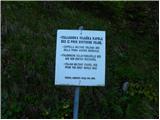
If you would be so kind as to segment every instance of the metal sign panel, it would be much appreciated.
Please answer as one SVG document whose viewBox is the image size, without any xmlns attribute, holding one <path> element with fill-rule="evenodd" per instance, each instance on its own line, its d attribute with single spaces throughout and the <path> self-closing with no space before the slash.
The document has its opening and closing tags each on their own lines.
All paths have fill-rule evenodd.
<svg viewBox="0 0 160 120">
<path fill-rule="evenodd" d="M 55 85 L 62 85 L 81 86 L 105 86 L 105 47 L 106 43 L 105 36 L 105 31 L 82 30 L 58 30 L 57 33 L 56 54 L 56 58 L 55 79 Z"/>
</svg>

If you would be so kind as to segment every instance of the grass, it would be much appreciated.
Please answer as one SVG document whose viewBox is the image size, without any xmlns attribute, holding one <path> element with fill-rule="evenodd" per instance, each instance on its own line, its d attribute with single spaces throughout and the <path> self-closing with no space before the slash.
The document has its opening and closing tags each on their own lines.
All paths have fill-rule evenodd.
<svg viewBox="0 0 160 120">
<path fill-rule="evenodd" d="M 73 102 L 74 88 L 69 86 L 67 87 L 54 86 L 54 76 L 56 37 L 56 33 L 57 29 L 78 29 L 79 26 L 83 25 L 85 29 L 105 30 L 107 33 L 107 83 L 106 87 L 81 87 L 79 118 L 158 118 L 158 82 L 158 68 L 158 29 L 157 25 L 158 17 L 158 2 L 76 2 L 2 2 L 2 52 L 2 107 L 2 118 L 72 118 Z M 126 94 L 122 93 L 121 88 L 121 84 L 125 79 L 129 79 L 129 88 Z"/>
</svg>

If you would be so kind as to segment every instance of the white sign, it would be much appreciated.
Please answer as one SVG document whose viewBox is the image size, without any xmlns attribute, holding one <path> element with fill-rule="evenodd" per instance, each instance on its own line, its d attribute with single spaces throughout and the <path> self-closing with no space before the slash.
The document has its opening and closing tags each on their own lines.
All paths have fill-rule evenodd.
<svg viewBox="0 0 160 120">
<path fill-rule="evenodd" d="M 105 38 L 105 31 L 101 31 L 81 30 L 58 30 L 57 33 L 56 55 L 56 59 L 55 80 L 55 85 L 63 85 L 84 86 L 105 86 L 105 55 L 106 57 L 105 50 L 106 41 Z"/>
</svg>

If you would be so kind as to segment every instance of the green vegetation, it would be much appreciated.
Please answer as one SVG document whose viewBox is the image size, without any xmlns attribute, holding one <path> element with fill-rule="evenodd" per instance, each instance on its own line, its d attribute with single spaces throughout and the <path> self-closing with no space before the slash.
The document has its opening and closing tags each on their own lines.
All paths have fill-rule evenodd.
<svg viewBox="0 0 160 120">
<path fill-rule="evenodd" d="M 2 74 L 1 110 L 2 108 L 1 117 L 4 118 L 72 118 L 73 99 L 74 91 L 74 87 L 64 87 L 54 86 L 54 74 L 56 38 L 56 33 L 57 29 L 77 29 L 81 24 L 86 29 L 105 30 L 107 34 L 107 72 L 106 79 L 107 83 L 106 87 L 82 87 L 81 90 L 80 101 L 79 118 L 159 118 L 158 101 L 159 101 L 158 97 L 159 93 L 158 89 L 159 77 L 158 73 L 159 69 L 158 64 L 159 59 L 158 58 L 159 51 L 158 50 L 158 6 L 158 2 L 2 2 L 2 30 L 1 34 L 2 40 L 1 44 L 2 66 Z M 129 88 L 126 93 L 122 93 L 121 84 L 125 79 L 129 79 Z"/>
</svg>

